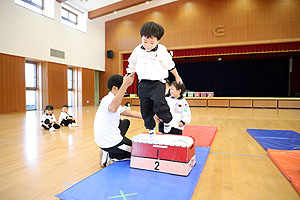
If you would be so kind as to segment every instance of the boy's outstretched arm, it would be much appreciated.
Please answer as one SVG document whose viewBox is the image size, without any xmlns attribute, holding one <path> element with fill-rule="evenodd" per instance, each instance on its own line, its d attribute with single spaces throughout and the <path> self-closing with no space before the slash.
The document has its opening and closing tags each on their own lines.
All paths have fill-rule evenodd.
<svg viewBox="0 0 300 200">
<path fill-rule="evenodd" d="M 126 109 L 125 111 L 120 114 L 123 116 L 131 117 L 135 118 L 142 119 L 141 113 L 139 112 Z"/>
<path fill-rule="evenodd" d="M 177 83 L 182 84 L 183 83 L 181 78 L 178 73 L 176 68 L 174 68 L 174 69 L 170 71 L 174 76 L 176 80 Z"/>
<path fill-rule="evenodd" d="M 123 82 L 118 92 L 107 109 L 111 112 L 116 112 L 120 105 L 121 105 L 122 101 L 122 100 L 127 89 L 133 82 L 134 80 L 134 73 L 129 74 L 131 75 L 125 75 L 123 79 Z"/>
</svg>

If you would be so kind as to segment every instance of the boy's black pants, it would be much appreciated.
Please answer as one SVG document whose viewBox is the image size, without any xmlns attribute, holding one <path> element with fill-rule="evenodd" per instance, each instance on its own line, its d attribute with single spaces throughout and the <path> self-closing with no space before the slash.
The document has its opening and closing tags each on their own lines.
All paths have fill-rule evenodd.
<svg viewBox="0 0 300 200">
<path fill-rule="evenodd" d="M 60 124 L 60 125 L 64 126 L 68 126 L 69 124 L 76 123 L 75 120 L 69 119 L 63 119 Z"/>
<path fill-rule="evenodd" d="M 48 130 L 52 127 L 51 123 L 50 125 L 50 120 L 48 119 L 46 119 L 44 123 L 48 125 L 49 127 L 49 128 L 42 124 L 42 127 Z M 53 127 L 56 129 L 59 129 L 60 127 L 61 126 L 57 124 L 53 124 Z"/>
<path fill-rule="evenodd" d="M 142 116 L 144 121 L 144 124 L 147 129 L 154 129 L 155 127 L 155 121 L 153 118 L 155 114 L 161 119 L 165 122 L 168 123 L 172 120 L 172 116 L 170 112 L 170 109 L 165 98 L 165 88 L 166 88 L 165 84 L 160 81 L 142 80 L 141 80 L 138 85 L 138 95 L 140 100 L 140 104 Z"/>
</svg>

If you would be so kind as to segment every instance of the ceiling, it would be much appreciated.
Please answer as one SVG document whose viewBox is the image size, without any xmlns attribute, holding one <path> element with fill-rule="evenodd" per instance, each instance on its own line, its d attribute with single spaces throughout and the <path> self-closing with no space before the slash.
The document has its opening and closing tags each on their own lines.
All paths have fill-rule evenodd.
<svg viewBox="0 0 300 200">
<path fill-rule="evenodd" d="M 90 11 L 107 6 L 108 6 L 117 2 L 123 1 L 121 0 L 86 0 L 67 0 L 67 2 L 71 3 L 85 10 L 86 11 Z"/>
<path fill-rule="evenodd" d="M 109 19 L 121 17 L 126 15 L 126 13 L 130 14 L 161 5 L 179 0 L 148 0 L 148 3 L 146 4 L 147 0 L 56 0 L 59 2 L 66 2 L 71 4 L 85 11 L 89 11 L 89 19 L 93 19 L 105 16 L 105 17 L 110 16 Z M 114 14 L 113 15 L 114 11 L 116 11 L 121 14 Z M 128 11 L 130 12 L 125 12 Z"/>
</svg>

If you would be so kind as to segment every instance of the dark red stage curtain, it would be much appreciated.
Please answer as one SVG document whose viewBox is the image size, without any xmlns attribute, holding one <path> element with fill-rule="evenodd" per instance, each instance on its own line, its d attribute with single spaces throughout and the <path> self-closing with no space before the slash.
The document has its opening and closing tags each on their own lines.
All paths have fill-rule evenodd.
<svg viewBox="0 0 300 200">
<path fill-rule="evenodd" d="M 135 75 L 135 79 L 133 83 L 129 88 L 128 86 L 127 93 L 130 94 L 137 94 L 137 88 L 138 80 L 136 74 Z M 123 76 L 127 73 L 126 70 L 126 69 L 128 66 L 128 62 L 127 60 L 130 54 L 124 54 L 123 56 Z M 125 61 L 124 59 L 125 57 L 126 59 Z"/>
<path fill-rule="evenodd" d="M 300 48 L 300 42 L 290 42 L 288 43 L 281 43 L 265 44 L 247 45 L 235 46 L 219 47 L 199 48 L 195 49 L 173 50 L 173 58 L 184 57 L 210 56 L 226 55 L 247 54 L 272 53 L 289 52 L 299 52 Z"/>
<path fill-rule="evenodd" d="M 173 51 L 173 58 L 176 63 L 205 62 L 217 61 L 218 57 L 222 57 L 222 61 L 245 60 L 251 60 L 277 58 L 288 58 L 292 55 L 300 55 L 300 42 L 287 42 L 285 43 L 260 44 L 250 45 L 244 45 L 221 47 L 213 47 L 203 48 L 174 50 L 170 49 L 169 50 Z M 134 83 L 128 88 L 127 92 L 130 94 L 137 94 L 137 87 L 138 81 L 136 76 Z M 126 69 L 128 65 L 128 59 L 131 53 L 126 53 L 128 54 L 123 54 L 123 74 L 126 75 Z M 299 89 L 296 83 L 294 83 L 292 86 L 293 93 L 298 93 Z M 299 80 L 298 77 L 291 78 L 296 82 Z M 299 57 L 298 56 L 294 62 L 298 65 L 298 61 Z M 297 74 L 292 76 L 297 76 L 298 73 L 298 67 L 296 70 Z"/>
</svg>

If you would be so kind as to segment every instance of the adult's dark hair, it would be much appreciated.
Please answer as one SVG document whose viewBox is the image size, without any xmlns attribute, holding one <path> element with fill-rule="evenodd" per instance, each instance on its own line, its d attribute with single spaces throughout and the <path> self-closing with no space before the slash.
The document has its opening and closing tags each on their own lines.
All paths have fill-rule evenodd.
<svg viewBox="0 0 300 200">
<path fill-rule="evenodd" d="M 62 108 L 67 107 L 65 108 L 69 108 L 69 106 L 67 105 L 63 105 Z"/>
<path fill-rule="evenodd" d="M 186 88 L 184 84 L 185 83 L 180 84 L 175 81 L 174 81 L 170 84 L 173 85 L 177 90 L 181 89 L 181 93 L 179 94 L 183 95 L 183 94 L 186 90 Z"/>
<path fill-rule="evenodd" d="M 51 105 L 47 105 L 45 108 L 45 110 L 54 110 L 53 106 Z"/>
<path fill-rule="evenodd" d="M 157 40 L 160 40 L 164 34 L 164 28 L 160 25 L 154 22 L 147 22 L 143 24 L 140 30 L 140 33 L 141 37 L 147 37 L 145 38 L 151 37 L 153 36 L 157 38 Z"/>
<path fill-rule="evenodd" d="M 111 91 L 113 86 L 115 86 L 119 89 L 121 86 L 123 82 L 123 77 L 120 75 L 113 75 L 108 79 L 107 84 L 107 86 L 109 90 L 110 91 Z"/>
</svg>

